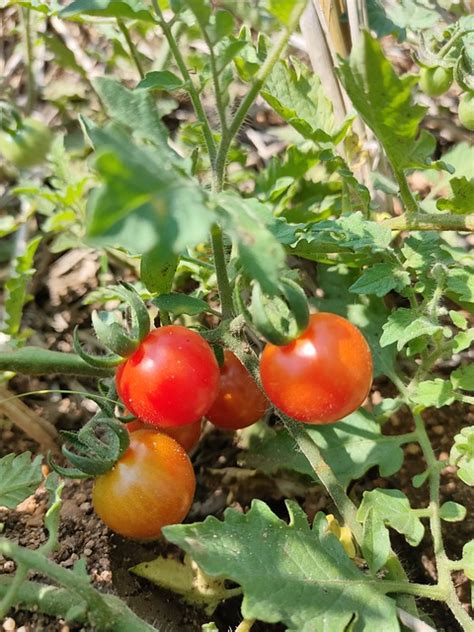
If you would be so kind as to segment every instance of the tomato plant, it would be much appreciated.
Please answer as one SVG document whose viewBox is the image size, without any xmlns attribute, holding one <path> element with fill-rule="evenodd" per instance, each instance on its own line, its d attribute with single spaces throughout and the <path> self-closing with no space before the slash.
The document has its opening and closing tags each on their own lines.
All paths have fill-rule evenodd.
<svg viewBox="0 0 474 632">
<path fill-rule="evenodd" d="M 137 419 L 126 424 L 127 430 L 132 433 L 139 430 L 150 429 L 166 434 L 171 437 L 181 445 L 188 453 L 192 451 L 194 447 L 198 444 L 201 434 L 202 422 L 199 420 L 193 423 L 180 426 L 161 427 L 151 424 L 147 424 Z"/>
<path fill-rule="evenodd" d="M 420 87 L 428 96 L 439 96 L 445 93 L 451 85 L 453 80 L 453 72 L 452 68 L 445 68 L 441 66 L 435 66 L 437 67 L 425 68 L 422 69 L 420 75 Z"/>
<path fill-rule="evenodd" d="M 461 123 L 465 128 L 471 131 L 474 131 L 474 92 L 469 92 L 462 95 L 459 104 L 458 115 Z"/>
<path fill-rule="evenodd" d="M 93 505 L 96 512 L 110 529 L 126 537 L 143 540 L 159 538 L 163 526 L 179 522 L 187 515 L 192 502 L 195 489 L 195 477 L 191 462 L 182 447 L 173 439 L 167 435 L 150 430 L 138 430 L 131 434 L 129 447 L 111 471 L 96 478 L 93 491 Z"/>
<path fill-rule="evenodd" d="M 144 422 L 156 424 L 164 427 L 190 424 L 200 420 L 211 406 L 218 392 L 219 374 L 218 363 L 208 343 L 198 334 L 184 327 L 175 325 L 163 327 L 153 330 L 140 344 L 137 350 L 118 367 L 116 378 L 117 392 L 125 405 L 134 415 Z"/>
<path fill-rule="evenodd" d="M 220 369 L 220 375 L 219 392 L 213 404 L 206 414 L 207 419 L 220 428 L 233 430 L 246 427 L 254 423 L 263 417 L 268 408 L 268 401 L 247 370 L 234 353 L 226 348 L 224 352 L 224 361 Z"/>
<path fill-rule="evenodd" d="M 31 117 L 27 117 L 19 123 L 18 127 L 14 130 L 5 131 L 5 130 L 0 131 L 0 151 L 6 159 L 18 168 L 27 168 L 42 163 L 50 148 L 53 136 L 51 131 L 45 124 L 38 120 Z"/>
<path fill-rule="evenodd" d="M 368 395 L 372 381 L 372 360 L 369 346 L 360 331 L 347 320 L 337 315 L 328 313 L 317 313 L 310 316 L 310 323 L 306 331 L 290 344 L 282 346 L 267 344 L 261 356 L 260 369 L 263 386 L 270 400 L 287 415 L 305 423 L 323 424 L 335 422 L 348 415 L 359 407 Z"/>
</svg>

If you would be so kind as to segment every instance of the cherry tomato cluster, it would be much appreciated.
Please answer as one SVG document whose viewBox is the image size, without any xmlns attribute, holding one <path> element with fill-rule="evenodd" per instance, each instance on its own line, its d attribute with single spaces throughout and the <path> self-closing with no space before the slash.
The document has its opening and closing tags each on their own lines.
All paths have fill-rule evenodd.
<svg viewBox="0 0 474 632">
<path fill-rule="evenodd" d="M 164 525 L 180 522 L 190 510 L 195 488 L 195 477 L 188 453 L 195 447 L 200 437 L 203 416 L 219 428 L 234 430 L 246 427 L 262 418 L 268 410 L 270 402 L 288 416 L 308 424 L 328 424 L 339 420 L 357 409 L 367 397 L 372 381 L 372 361 L 368 344 L 358 329 L 345 319 L 334 314 L 318 313 L 311 316 L 307 329 L 290 344 L 279 346 L 267 344 L 260 359 L 260 376 L 265 395 L 232 350 L 225 350 L 223 362 L 220 367 L 210 346 L 199 334 L 182 326 L 170 325 L 155 329 L 144 338 L 136 350 L 119 366 L 116 376 L 116 389 L 124 405 L 138 419 L 129 423 L 130 445 L 113 469 L 96 479 L 93 496 L 95 510 L 109 527 L 122 535 L 138 539 L 151 539 L 159 536 Z"/>
</svg>

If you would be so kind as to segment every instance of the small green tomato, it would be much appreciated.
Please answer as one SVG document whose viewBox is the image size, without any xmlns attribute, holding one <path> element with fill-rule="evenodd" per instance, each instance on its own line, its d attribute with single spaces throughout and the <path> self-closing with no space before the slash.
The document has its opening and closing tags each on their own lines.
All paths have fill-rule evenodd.
<svg viewBox="0 0 474 632">
<path fill-rule="evenodd" d="M 429 68 L 422 68 L 420 75 L 419 85 L 423 92 L 429 96 L 435 97 L 443 94 L 448 90 L 452 83 L 453 79 L 453 72 L 451 68 L 444 68 L 440 66 Z"/>
<path fill-rule="evenodd" d="M 460 100 L 458 111 L 459 120 L 464 127 L 469 130 L 474 132 L 474 92 L 470 92 L 463 94 Z"/>
</svg>

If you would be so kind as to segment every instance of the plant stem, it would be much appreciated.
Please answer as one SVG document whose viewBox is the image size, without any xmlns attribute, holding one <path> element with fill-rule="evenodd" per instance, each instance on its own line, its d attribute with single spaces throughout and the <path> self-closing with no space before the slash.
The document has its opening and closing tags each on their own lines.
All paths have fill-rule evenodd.
<svg viewBox="0 0 474 632">
<path fill-rule="evenodd" d="M 0 371 L 11 371 L 22 374 L 33 375 L 52 374 L 59 373 L 71 375 L 80 375 L 92 377 L 105 377 L 114 375 L 114 370 L 93 367 L 86 363 L 77 354 L 53 351 L 37 347 L 30 346 L 13 351 L 0 352 Z"/>
<path fill-rule="evenodd" d="M 408 215 L 409 216 L 414 213 L 416 213 L 419 209 L 418 205 L 410 189 L 405 175 L 402 171 L 398 169 L 392 164 L 392 168 L 398 184 L 399 186 L 399 191 L 401 199 Z"/>
<path fill-rule="evenodd" d="M 31 10 L 28 8 L 20 7 L 20 18 L 23 30 L 23 38 L 26 54 L 26 58 L 25 62 L 27 75 L 27 101 L 25 110 L 26 114 L 30 114 L 34 107 L 36 99 L 37 90 L 33 66 L 34 62 L 31 26 Z"/>
<path fill-rule="evenodd" d="M 450 561 L 446 554 L 442 537 L 440 510 L 440 470 L 438 466 L 438 461 L 432 447 L 422 418 L 419 412 L 414 409 L 413 414 L 419 444 L 422 450 L 429 471 L 430 513 L 430 527 L 433 539 L 433 543 L 438 575 L 438 585 L 446 594 L 445 598 L 448 605 L 458 622 L 466 631 L 474 629 L 472 620 L 462 606 L 457 596 L 451 577 Z"/>
<path fill-rule="evenodd" d="M 152 0 L 152 4 L 157 15 L 159 23 L 168 42 L 171 51 L 182 75 L 187 84 L 187 89 L 196 114 L 202 126 L 205 140 L 208 152 L 212 165 L 214 165 L 216 158 L 216 147 L 211 128 L 206 114 L 198 94 L 193 83 L 170 26 L 165 20 L 157 0 Z"/>
<path fill-rule="evenodd" d="M 23 564 L 18 564 L 15 574 L 8 588 L 3 595 L 0 602 L 0 619 L 3 619 L 8 613 L 11 608 L 17 603 L 18 595 L 20 588 L 27 578 L 28 572 L 28 567 Z"/>
<path fill-rule="evenodd" d="M 214 264 L 216 272 L 218 289 L 221 303 L 222 316 L 224 319 L 231 318 L 233 314 L 233 308 L 232 293 L 227 273 L 227 267 L 225 259 L 225 255 L 223 238 L 223 234 L 221 229 L 216 223 L 211 230 L 211 240 L 214 258 Z"/>
<path fill-rule="evenodd" d="M 117 18 L 117 23 L 120 30 L 124 36 L 126 41 L 132 58 L 139 74 L 141 79 L 143 79 L 145 75 L 139 56 L 138 51 L 130 35 L 130 33 L 126 25 L 121 18 Z"/>
<path fill-rule="evenodd" d="M 27 581 L 22 584 L 17 595 L 17 602 L 19 606 L 31 611 L 39 611 L 45 614 L 58 617 L 64 617 L 71 608 L 79 609 L 75 614 L 75 621 L 82 623 L 88 623 L 88 613 L 84 602 L 75 590 L 68 590 L 33 581 Z M 157 632 L 155 628 L 143 621 L 128 608 L 123 601 L 111 594 L 98 595 L 114 610 L 113 614 L 114 620 L 110 621 L 111 629 L 115 632 Z M 8 576 L 0 576 L 0 597 L 4 596 L 10 588 L 11 583 L 16 580 Z M 84 605 L 84 611 L 80 611 L 81 605 Z M 71 571 L 63 570 L 72 575 Z"/>
<path fill-rule="evenodd" d="M 263 64 L 257 72 L 250 88 L 237 110 L 227 132 L 223 134 L 217 153 L 215 164 L 215 171 L 216 189 L 221 190 L 225 178 L 225 171 L 228 152 L 233 139 L 240 128 L 250 108 L 265 82 L 273 67 L 280 57 L 288 42 L 291 35 L 297 27 L 300 18 L 306 6 L 306 2 L 297 2 L 287 25 L 278 38 Z"/>
<path fill-rule="evenodd" d="M 226 110 L 222 98 L 219 76 L 217 68 L 216 59 L 212 43 L 206 30 L 205 25 L 199 23 L 205 41 L 209 49 L 211 70 L 213 80 L 216 103 L 221 129 L 223 134 L 227 132 Z"/>
<path fill-rule="evenodd" d="M 410 231 L 414 230 L 423 231 L 452 231 L 474 231 L 474 214 L 466 215 L 456 215 L 448 213 L 438 213 L 440 214 L 416 212 L 418 213 L 407 214 L 381 221 L 381 225 L 389 228 L 393 230 L 403 230 Z"/>
</svg>

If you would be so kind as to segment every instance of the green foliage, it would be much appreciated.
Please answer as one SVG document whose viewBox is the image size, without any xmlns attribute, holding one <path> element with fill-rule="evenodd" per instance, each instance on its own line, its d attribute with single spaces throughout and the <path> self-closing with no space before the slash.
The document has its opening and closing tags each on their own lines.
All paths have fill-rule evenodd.
<svg viewBox="0 0 474 632">
<path fill-rule="evenodd" d="M 147 9 L 146 3 L 141 0 L 74 0 L 60 12 L 60 17 L 65 18 L 75 18 L 84 15 L 123 18 L 142 20 L 149 22 L 155 22 L 151 14 Z"/>
<path fill-rule="evenodd" d="M 450 180 L 450 184 L 453 194 L 451 198 L 437 200 L 437 207 L 441 210 L 447 210 L 452 213 L 461 214 L 468 214 L 474 211 L 473 201 L 474 197 L 474 178 L 468 180 L 465 176 L 458 178 L 453 178 Z"/>
<path fill-rule="evenodd" d="M 355 614 L 360 632 L 367 632 L 380 625 L 388 632 L 397 631 L 399 627 L 396 617 L 395 602 L 378 592 L 370 577 L 364 575 L 347 555 L 338 539 L 328 530 L 325 515 L 318 513 L 311 529 L 306 516 L 296 503 L 287 500 L 286 504 L 290 519 L 289 524 L 278 518 L 263 501 L 254 500 L 246 515 L 228 508 L 222 522 L 211 516 L 201 523 L 169 526 L 163 529 L 166 538 L 190 553 L 208 575 L 228 578 L 240 584 L 243 590 L 242 615 L 250 620 L 254 618 L 271 623 L 282 622 L 289 631 L 311 632 L 323 619 L 327 628 L 335 632 L 343 632 Z"/>
<path fill-rule="evenodd" d="M 344 487 L 348 486 L 351 481 L 359 478 L 372 467 L 378 466 L 382 476 L 390 476 L 399 470 L 403 462 L 402 440 L 395 436 L 386 436 L 382 434 L 379 424 L 365 411 L 359 410 L 336 424 L 325 426 L 308 426 L 306 429 L 311 439 L 319 448 L 323 457 Z M 248 467 L 254 467 L 268 474 L 273 474 L 280 470 L 291 470 L 314 478 L 314 473 L 305 456 L 295 448 L 294 441 L 284 428 L 275 430 L 261 424 L 246 429 L 243 433 L 248 450 L 241 454 L 241 461 Z"/>
<path fill-rule="evenodd" d="M 38 455 L 32 461 L 30 452 L 25 452 L 17 456 L 13 452 L 0 459 L 0 506 L 4 506 L 10 508 L 14 508 L 23 501 L 35 491 L 41 482 L 42 478 L 41 467 L 42 458 Z"/>
<path fill-rule="evenodd" d="M 196 297 L 179 293 L 172 293 L 168 294 L 162 294 L 151 302 L 161 310 L 169 312 L 175 316 L 179 316 L 185 314 L 195 316 L 205 312 L 211 312 L 210 308 L 207 302 Z"/>
<path fill-rule="evenodd" d="M 455 465 L 459 468 L 457 474 L 462 481 L 468 485 L 474 485 L 474 426 L 469 426 L 462 429 L 461 432 L 454 437 L 454 443 L 451 449 L 449 459 L 451 464 Z"/>
</svg>

